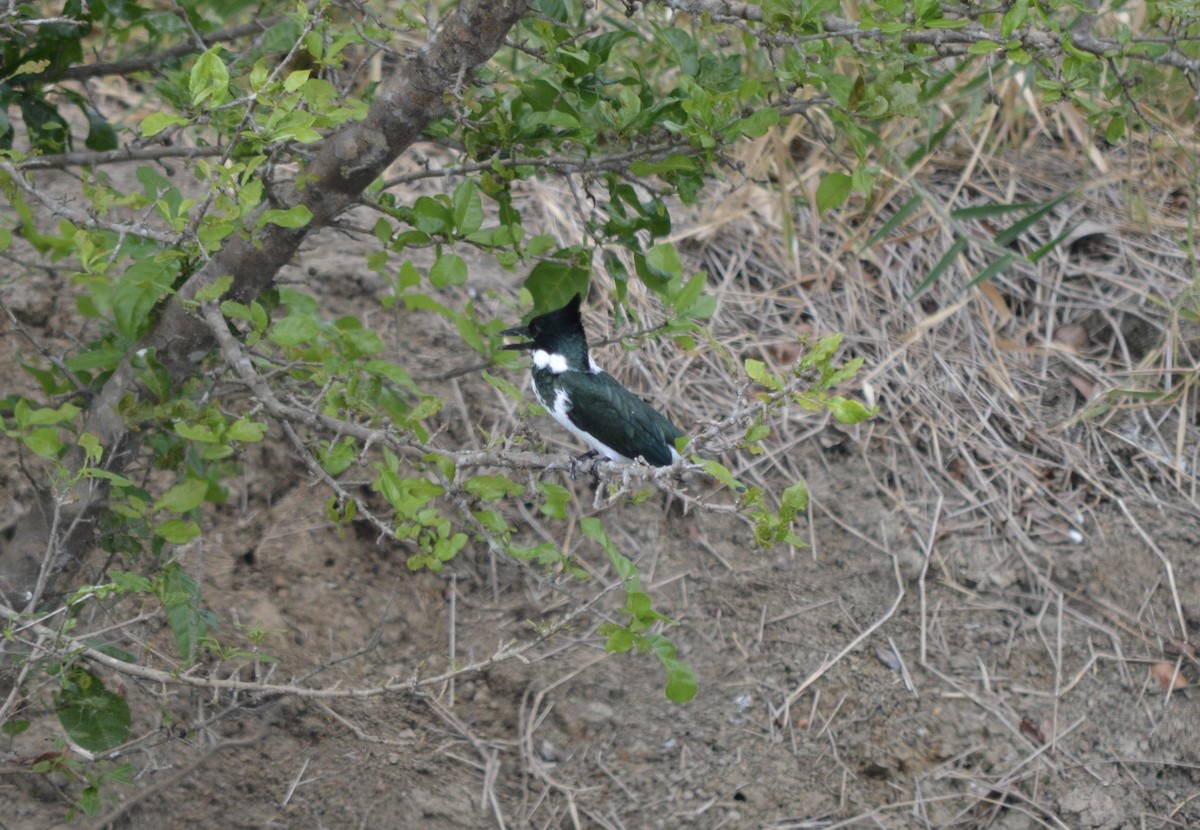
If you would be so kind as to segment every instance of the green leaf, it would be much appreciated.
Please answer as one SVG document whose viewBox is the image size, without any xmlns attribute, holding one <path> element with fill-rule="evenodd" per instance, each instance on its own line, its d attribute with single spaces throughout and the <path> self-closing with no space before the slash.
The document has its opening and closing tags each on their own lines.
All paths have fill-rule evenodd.
<svg viewBox="0 0 1200 830">
<path fill-rule="evenodd" d="M 154 136 L 173 126 L 185 126 L 189 123 L 187 119 L 178 115 L 167 113 L 155 113 L 148 116 L 143 120 L 140 128 L 142 137 L 146 138 Z"/>
<path fill-rule="evenodd" d="M 311 70 L 305 69 L 290 72 L 284 82 L 283 87 L 286 92 L 294 92 L 300 89 L 308 80 L 311 75 Z"/>
<path fill-rule="evenodd" d="M 764 362 L 756 359 L 747 358 L 744 362 L 745 371 L 749 377 L 757 383 L 773 391 L 780 391 L 783 387 L 783 382 L 768 370 Z"/>
<path fill-rule="evenodd" d="M 188 479 L 171 487 L 155 504 L 153 509 L 157 512 L 165 509 L 178 513 L 185 513 L 199 506 L 203 501 L 208 488 L 208 481 L 196 479 Z"/>
<path fill-rule="evenodd" d="M 318 459 L 327 472 L 333 476 L 339 475 L 353 464 L 356 453 L 356 449 L 353 440 L 348 438 L 343 438 L 342 440 L 328 448 L 322 448 L 318 450 Z"/>
<path fill-rule="evenodd" d="M 918 195 L 913 197 L 896 211 L 894 215 L 869 237 L 863 247 L 867 249 L 885 238 L 904 223 L 923 203 L 922 196 Z"/>
<path fill-rule="evenodd" d="M 707 276 L 704 272 L 693 275 L 673 298 L 672 305 L 677 315 L 684 315 L 695 305 L 702 295 L 707 283 Z"/>
<path fill-rule="evenodd" d="M 446 253 L 439 257 L 432 266 L 429 273 L 431 283 L 437 288 L 442 289 L 451 286 L 459 287 L 466 283 L 468 272 L 467 263 L 460 257 L 451 253 Z"/>
<path fill-rule="evenodd" d="M 698 48 L 695 39 L 682 29 L 675 27 L 668 27 L 661 32 L 661 37 L 674 53 L 675 63 L 685 75 L 695 76 L 699 70 Z"/>
<path fill-rule="evenodd" d="M 15 413 L 19 427 L 25 428 L 31 426 L 53 425 L 68 422 L 74 418 L 80 411 L 78 407 L 70 403 L 66 403 L 57 408 L 44 407 L 30 410 L 22 399 L 17 405 Z"/>
<path fill-rule="evenodd" d="M 534 305 L 534 312 L 538 314 L 564 307 L 577 293 L 586 297 L 589 280 L 589 271 L 565 261 L 556 259 L 539 262 L 531 271 L 523 286 L 532 294 Z"/>
<path fill-rule="evenodd" d="M 764 439 L 770 435 L 771 430 L 769 425 L 759 422 L 752 425 L 746 432 L 744 437 L 746 442 L 751 443 L 755 443 Z"/>
<path fill-rule="evenodd" d="M 511 399 L 519 403 L 523 400 L 523 396 L 520 390 L 512 383 L 504 378 L 492 375 L 485 370 L 481 372 L 483 379 L 490 385 Z"/>
<path fill-rule="evenodd" d="M 818 187 L 816 197 L 818 212 L 823 213 L 842 205 L 850 193 L 852 184 L 852 177 L 843 172 L 835 170 L 824 177 Z"/>
<path fill-rule="evenodd" d="M 613 624 L 605 624 L 598 629 L 598 633 L 607 636 L 605 647 L 605 653 L 627 653 L 634 644 L 634 634 L 626 627 Z"/>
<path fill-rule="evenodd" d="M 427 196 L 420 196 L 413 205 L 413 214 L 412 223 L 414 227 L 426 234 L 448 234 L 452 226 L 452 217 L 450 211 L 442 202 Z"/>
<path fill-rule="evenodd" d="M 653 246 L 646 252 L 645 259 L 646 266 L 659 278 L 670 281 L 681 278 L 683 270 L 682 262 L 677 250 L 672 243 L 664 242 Z"/>
<path fill-rule="evenodd" d="M 709 475 L 735 492 L 740 492 L 746 489 L 745 485 L 738 481 L 726 467 L 713 459 L 703 459 L 700 464 Z"/>
<path fill-rule="evenodd" d="M 210 107 L 222 105 L 227 99 L 230 76 L 219 54 L 223 47 L 218 45 L 210 48 L 198 58 L 191 71 L 189 83 L 192 104 L 195 108 L 206 103 Z"/>
<path fill-rule="evenodd" d="M 1105 132 L 1105 138 L 1107 142 L 1112 145 L 1118 144 L 1124 135 L 1126 128 L 1126 121 L 1123 116 L 1117 115 L 1110 120 Z"/>
<path fill-rule="evenodd" d="M 759 138 L 766 133 L 768 129 L 780 122 L 779 111 L 773 107 L 766 107 L 755 111 L 752 115 L 740 119 L 732 124 L 726 131 L 726 140 L 735 139 L 739 136 L 751 139 Z"/>
<path fill-rule="evenodd" d="M 909 303 L 913 300 L 946 271 L 957 257 L 965 248 L 968 242 L 967 237 L 959 237 L 954 243 L 943 255 L 931 271 L 908 297 Z"/>
<path fill-rule="evenodd" d="M 89 126 L 89 131 L 85 141 L 85 146 L 89 149 L 97 151 L 109 151 L 117 148 L 119 142 L 116 131 L 112 125 L 98 112 L 90 108 L 85 107 L 84 112 L 87 118 Z"/>
<path fill-rule="evenodd" d="M 195 301 L 200 302 L 219 300 L 229 289 L 232 285 L 233 281 L 232 275 L 223 275 L 216 278 L 213 282 L 197 291 L 194 296 Z"/>
<path fill-rule="evenodd" d="M 231 439 L 247 443 L 259 442 L 263 439 L 266 429 L 266 424 L 253 421 L 244 417 L 239 419 L 229 426 L 227 434 Z"/>
<path fill-rule="evenodd" d="M 807 509 L 809 492 L 805 482 L 801 480 L 785 489 L 782 495 L 779 513 L 781 520 L 789 522 L 799 513 Z"/>
<path fill-rule="evenodd" d="M 155 529 L 155 534 L 171 544 L 180 545 L 190 541 L 200 535 L 200 527 L 192 520 L 170 519 L 159 524 Z"/>
<path fill-rule="evenodd" d="M 181 436 L 191 441 L 206 444 L 214 444 L 219 440 L 219 436 L 209 425 L 203 424 L 189 424 L 178 420 L 174 425 L 174 431 Z"/>
<path fill-rule="evenodd" d="M 464 484 L 464 488 L 469 494 L 486 502 L 492 502 L 504 498 L 520 497 L 525 491 L 524 486 L 502 475 L 478 475 L 467 480 Z"/>
<path fill-rule="evenodd" d="M 869 409 L 859 401 L 838 396 L 829 398 L 825 403 L 828 409 L 840 423 L 851 425 L 859 423 L 868 419 L 874 414 L 873 410 Z"/>
<path fill-rule="evenodd" d="M 270 209 L 260 214 L 256 222 L 256 228 L 261 228 L 268 223 L 288 228 L 297 228 L 306 226 L 312 220 L 312 214 L 309 208 L 302 204 L 298 204 L 286 210 Z"/>
<path fill-rule="evenodd" d="M 579 524 L 584 534 L 601 545 L 617 573 L 625 584 L 626 591 L 640 591 L 640 578 L 634 563 L 618 551 L 607 535 L 600 520 L 595 517 L 584 517 Z"/>
<path fill-rule="evenodd" d="M 52 459 L 57 457 L 64 447 L 59 437 L 56 429 L 48 427 L 41 427 L 21 436 L 20 440 L 29 450 L 43 457 Z"/>
<path fill-rule="evenodd" d="M 7 720 L 0 727 L 0 733 L 8 737 L 14 737 L 26 731 L 30 727 L 31 722 L 27 720 Z"/>
<path fill-rule="evenodd" d="M 206 637 L 210 624 L 216 624 L 211 615 L 201 610 L 199 587 L 195 580 L 185 572 L 177 562 L 172 562 L 162 570 L 156 584 L 160 600 L 164 606 L 168 623 L 181 656 L 189 664 L 194 658 L 196 645 Z"/>
<path fill-rule="evenodd" d="M 59 720 L 70 739 L 79 746 L 91 752 L 103 752 L 127 742 L 131 728 L 131 715 L 129 706 L 124 698 L 107 690 L 100 678 L 80 667 L 76 666 L 65 670 L 60 691 L 56 698 Z"/>
<path fill-rule="evenodd" d="M 1006 253 L 990 263 L 974 278 L 968 282 L 964 289 L 970 288 L 982 282 L 988 281 L 1002 272 L 1011 264 L 1015 257 L 1013 253 Z"/>
<path fill-rule="evenodd" d="M 567 519 L 566 506 L 571 498 L 571 492 L 566 488 L 556 484 L 540 480 L 536 484 L 546 499 L 539 507 L 539 511 L 548 517 L 563 520 Z"/>
<path fill-rule="evenodd" d="M 694 698 L 699 688 L 693 672 L 690 667 L 676 659 L 676 650 L 674 645 L 667 637 L 657 634 L 645 635 L 645 642 L 662 664 L 667 674 L 668 681 L 665 690 L 666 697 L 675 703 L 685 703 Z"/>
<path fill-rule="evenodd" d="M 287 347 L 309 343 L 317 337 L 319 330 L 317 323 L 311 318 L 307 317 L 289 316 L 278 321 L 272 325 L 268 338 L 279 345 Z"/>
<path fill-rule="evenodd" d="M 152 256 L 131 264 L 119 279 L 112 300 L 117 327 L 124 336 L 138 338 L 151 324 L 151 312 L 156 304 L 169 292 L 179 272 L 179 263 L 176 259 L 162 260 Z"/>
<path fill-rule="evenodd" d="M 462 235 L 470 234 L 480 229 L 483 219 L 482 200 L 478 189 L 472 180 L 466 179 L 455 190 L 452 198 L 454 223 L 458 233 Z"/>
<path fill-rule="evenodd" d="M 1039 204 L 1036 210 L 1011 225 L 996 235 L 993 241 L 1000 246 L 1006 246 L 1014 241 L 1026 230 L 1066 199 L 1068 194 L 1064 194 L 1054 199 Z"/>
</svg>

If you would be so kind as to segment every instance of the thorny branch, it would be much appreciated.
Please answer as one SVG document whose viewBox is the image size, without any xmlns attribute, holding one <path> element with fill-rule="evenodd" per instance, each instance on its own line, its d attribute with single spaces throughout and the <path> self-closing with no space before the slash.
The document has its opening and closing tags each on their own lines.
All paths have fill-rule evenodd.
<svg viewBox="0 0 1200 830">
<path fill-rule="evenodd" d="M 65 635 L 38 622 L 28 622 L 20 612 L 0 603 L 0 618 L 10 623 L 7 633 L 13 638 L 19 638 L 27 632 L 37 636 L 38 640 L 27 640 L 26 645 L 34 651 L 27 663 L 45 657 L 58 659 L 79 657 L 125 675 L 167 686 L 182 686 L 231 692 L 269 695 L 288 695 L 313 699 L 368 699 L 394 693 L 418 693 L 424 689 L 440 685 L 451 679 L 479 672 L 511 660 L 527 661 L 530 652 L 558 633 L 569 628 L 608 593 L 604 589 L 563 616 L 541 628 L 532 639 L 520 644 L 513 640 L 501 643 L 492 655 L 462 666 L 452 667 L 436 675 L 421 678 L 419 667 L 405 680 L 393 677 L 374 686 L 358 688 L 341 688 L 335 685 L 323 688 L 313 688 L 297 685 L 247 681 L 233 678 L 207 677 L 157 669 L 122 660 L 90 646 L 82 639 Z"/>
</svg>

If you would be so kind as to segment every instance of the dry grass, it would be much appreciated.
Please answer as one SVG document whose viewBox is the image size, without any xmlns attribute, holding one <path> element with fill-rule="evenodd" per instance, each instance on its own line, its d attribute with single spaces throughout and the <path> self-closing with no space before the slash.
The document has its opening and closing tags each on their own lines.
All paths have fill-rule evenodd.
<svg viewBox="0 0 1200 830">
<path fill-rule="evenodd" d="M 1172 562 L 1136 515 L 1156 514 L 1184 527 L 1200 517 L 1200 414 L 1200 287 L 1186 251 L 1196 216 L 1183 160 L 1135 144 L 1104 152 L 1089 143 L 1087 125 L 1066 106 L 1046 118 L 987 113 L 979 133 L 963 133 L 910 176 L 881 180 L 883 197 L 820 218 L 810 204 L 824 169 L 803 154 L 807 126 L 793 123 L 745 149 L 741 168 L 675 227 L 688 268 L 706 271 L 720 307 L 709 325 L 714 343 L 686 353 L 657 342 L 619 360 L 624 380 L 655 393 L 685 427 L 712 422 L 734 407 L 739 386 L 731 366 L 750 356 L 784 368 L 798 357 L 798 338 L 844 332 L 844 354 L 865 357 L 865 369 L 849 391 L 880 407 L 873 422 L 849 432 L 828 418 L 797 410 L 782 414 L 765 455 L 726 459 L 741 478 L 775 492 L 801 476 L 798 447 L 811 441 L 864 454 L 875 486 L 888 493 L 920 553 L 914 578 L 920 602 L 920 666 L 925 684 L 973 703 L 1025 752 L 1000 775 L 964 774 L 957 757 L 930 775 L 915 799 L 860 812 L 840 822 L 779 820 L 773 827 L 887 826 L 899 810 L 925 816 L 926 826 L 987 826 L 1003 812 L 1022 813 L 1033 826 L 1065 827 L 1040 798 L 1041 776 L 1080 767 L 1103 788 L 1112 778 L 1068 750 L 1088 716 L 1060 719 L 1059 703 L 1101 663 L 1112 663 L 1125 686 L 1137 689 L 1144 654 L 1170 653 L 1168 643 L 1188 639 L 1188 593 L 1180 594 Z M 986 615 L 996 608 L 1040 607 L 1036 625 L 1055 673 L 1052 690 L 994 689 L 980 657 L 978 676 L 950 670 L 963 643 L 944 639 L 946 608 L 926 606 L 926 578 L 932 562 L 964 603 L 957 613 Z M 1055 550 L 1085 543 L 1115 513 L 1156 558 L 1162 570 L 1146 576 L 1145 601 L 1135 609 L 1081 594 L 1058 579 Z M 978 584 L 958 583 L 936 543 L 953 534 L 987 541 L 996 565 L 1013 560 L 1024 577 L 989 591 L 986 566 Z M 1066 196 L 1006 249 L 993 238 L 1021 213 L 990 219 L 954 219 L 954 211 L 977 205 L 1045 202 Z M 769 703 L 771 732 L 795 719 L 788 712 L 816 680 L 891 616 L 890 610 L 806 679 Z M 540 184 L 535 198 L 564 241 L 583 238 L 568 189 Z M 924 203 L 885 238 L 867 246 L 867 239 L 916 194 Z M 924 291 L 916 291 L 939 260 L 963 236 L 970 241 L 946 271 Z M 1084 665 L 1068 668 L 1063 643 L 1094 639 L 1098 645 Z M 1017 254 L 1009 269 L 978 285 L 968 285 L 1005 250 Z M 1050 719 L 1039 723 L 1021 715 L 1039 695 L 1050 703 Z M 815 505 L 856 536 L 860 532 L 817 492 Z M 656 320 L 654 301 L 635 292 L 632 303 L 643 319 Z M 901 540 L 883 542 L 897 566 Z M 1056 239 L 1036 263 L 1025 257 Z M 1162 666 L 1195 662 L 1180 653 Z M 602 313 L 591 322 L 594 331 L 608 322 Z"/>
</svg>

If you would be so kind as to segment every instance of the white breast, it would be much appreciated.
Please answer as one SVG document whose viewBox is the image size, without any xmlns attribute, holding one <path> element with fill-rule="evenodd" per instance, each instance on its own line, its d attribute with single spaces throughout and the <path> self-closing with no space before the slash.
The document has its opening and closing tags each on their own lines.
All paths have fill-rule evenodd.
<svg viewBox="0 0 1200 830">
<path fill-rule="evenodd" d="M 570 408 L 567 393 L 560 388 L 556 393 L 554 402 L 552 406 L 546 406 L 546 402 L 542 401 L 550 413 L 560 424 L 595 450 L 608 459 L 623 463 L 630 463 L 631 459 L 619 453 L 578 428 L 570 419 L 568 415 Z"/>
</svg>

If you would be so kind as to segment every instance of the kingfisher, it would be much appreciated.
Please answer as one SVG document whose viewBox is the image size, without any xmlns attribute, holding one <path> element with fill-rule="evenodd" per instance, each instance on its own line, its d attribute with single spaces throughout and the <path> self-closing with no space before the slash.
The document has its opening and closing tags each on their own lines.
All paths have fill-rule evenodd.
<svg viewBox="0 0 1200 830">
<path fill-rule="evenodd" d="M 681 457 L 674 442 L 684 434 L 666 417 L 602 370 L 590 356 L 580 310 L 581 296 L 577 293 L 565 307 L 534 317 L 528 324 L 501 331 L 501 336 L 529 338 L 523 342 L 506 344 L 502 349 L 531 351 L 533 390 L 538 401 L 562 426 L 592 448 L 572 461 L 572 478 L 578 462 L 596 458 L 592 471 L 602 458 L 628 464 L 639 457 L 653 467 L 667 466 Z"/>
</svg>

